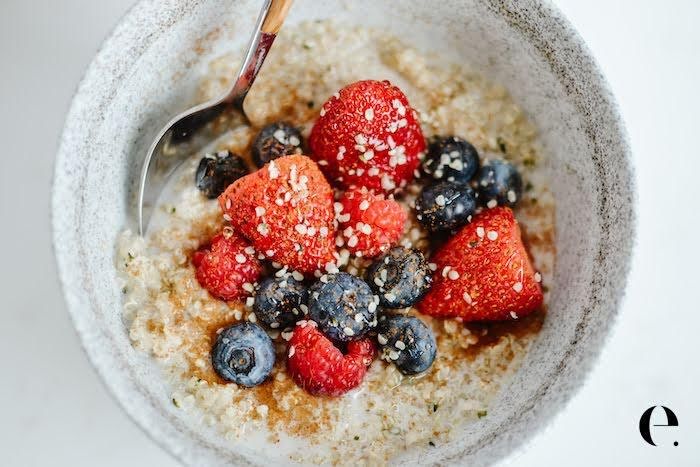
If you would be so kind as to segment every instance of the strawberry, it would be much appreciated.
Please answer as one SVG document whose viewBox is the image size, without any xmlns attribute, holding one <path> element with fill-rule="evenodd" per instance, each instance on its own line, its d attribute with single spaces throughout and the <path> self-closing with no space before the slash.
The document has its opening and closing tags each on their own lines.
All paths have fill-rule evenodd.
<svg viewBox="0 0 700 467">
<path fill-rule="evenodd" d="M 309 143 L 313 156 L 330 180 L 346 188 L 355 186 L 390 192 L 412 180 L 425 150 L 426 145 L 415 110 L 411 108 L 405 95 L 399 88 L 386 81 L 365 80 L 350 84 L 331 97 L 322 107 L 319 119 L 315 123 L 310 134 Z"/>
<path fill-rule="evenodd" d="M 485 210 L 473 218 L 472 222 L 464 227 L 435 253 L 431 261 L 437 265 L 433 287 L 418 305 L 419 310 L 428 315 L 443 317 L 460 317 L 465 321 L 490 321 L 522 318 L 540 307 L 544 301 L 540 282 L 540 275 L 534 271 L 521 239 L 521 233 L 512 211 L 505 206 Z"/>
<path fill-rule="evenodd" d="M 229 186 L 219 198 L 219 203 L 224 213 L 224 218 L 230 222 L 234 228 L 250 240 L 257 250 L 271 259 L 302 273 L 310 273 L 320 269 L 329 269 L 335 260 L 333 191 L 314 161 L 302 155 L 290 155 L 271 161 L 259 170 L 239 179 Z"/>
<path fill-rule="evenodd" d="M 300 321 L 295 328 L 289 343 L 287 363 L 287 369 L 297 385 L 314 395 L 339 396 L 356 387 L 362 382 L 368 367 L 375 357 L 376 350 L 371 338 L 365 338 L 349 342 L 345 354 L 317 329 L 314 321 Z"/>
<path fill-rule="evenodd" d="M 343 208 L 337 217 L 340 223 L 340 229 L 345 240 L 345 244 L 350 252 L 359 256 L 370 258 L 374 257 L 386 251 L 398 242 L 403 233 L 407 215 L 402 206 L 393 199 L 386 199 L 383 194 L 373 194 L 364 187 L 345 192 L 340 202 Z"/>
<path fill-rule="evenodd" d="M 238 300 L 244 297 L 246 293 L 243 288 L 246 283 L 252 284 L 257 281 L 262 271 L 262 267 L 256 256 L 255 249 L 247 243 L 245 239 L 235 233 L 229 226 L 223 233 L 215 236 L 209 245 L 196 251 L 193 256 L 192 261 L 196 269 L 196 277 L 201 286 L 206 289 L 214 296 L 223 300 Z"/>
</svg>

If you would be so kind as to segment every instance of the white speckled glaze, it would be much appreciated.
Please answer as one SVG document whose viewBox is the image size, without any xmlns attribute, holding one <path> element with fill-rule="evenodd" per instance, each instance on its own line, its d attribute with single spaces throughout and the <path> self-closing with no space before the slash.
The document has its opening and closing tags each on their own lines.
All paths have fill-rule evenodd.
<svg viewBox="0 0 700 467">
<path fill-rule="evenodd" d="M 511 453 L 547 423 L 579 387 L 608 334 L 625 287 L 634 233 L 634 182 L 625 133 L 609 89 L 580 37 L 552 5 L 534 0 L 352 1 L 296 0 L 289 22 L 334 16 L 355 23 L 381 26 L 410 44 L 426 50 L 439 51 L 451 60 L 464 62 L 506 87 L 540 129 L 557 206 L 557 259 L 549 314 L 540 335 L 517 373 L 492 404 L 488 416 L 467 427 L 457 440 L 439 449 L 405 452 L 403 462 L 486 465 Z M 115 237 L 125 226 L 134 225 L 133 188 L 145 151 L 161 125 L 171 116 L 193 104 L 191 95 L 209 60 L 220 51 L 240 48 L 245 43 L 258 7 L 258 1 L 226 0 L 144 0 L 137 4 L 118 25 L 89 67 L 68 116 L 56 165 L 53 199 L 54 244 L 66 301 L 86 351 L 110 390 L 135 421 L 154 439 L 184 463 L 192 465 L 265 464 L 264 446 L 232 450 L 230 443 L 190 422 L 169 402 L 168 391 L 150 359 L 132 348 L 122 318 L 114 262 Z"/>
</svg>

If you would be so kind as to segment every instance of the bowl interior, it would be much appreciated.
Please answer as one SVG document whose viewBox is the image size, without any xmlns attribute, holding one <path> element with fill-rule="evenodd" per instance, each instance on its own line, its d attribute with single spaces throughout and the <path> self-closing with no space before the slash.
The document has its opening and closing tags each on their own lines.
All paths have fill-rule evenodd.
<svg viewBox="0 0 700 467">
<path fill-rule="evenodd" d="M 507 454 L 547 421 L 578 386 L 601 345 L 624 287 L 633 234 L 632 178 L 624 132 L 602 77 L 576 34 L 555 9 L 534 0 L 514 1 L 459 0 L 435 2 L 356 0 L 352 2 L 296 0 L 289 22 L 332 17 L 341 22 L 381 27 L 411 45 L 469 66 L 504 86 L 538 126 L 547 159 L 546 167 L 557 204 L 556 264 L 549 313 L 545 325 L 521 367 L 491 406 L 488 416 L 471 425 L 440 450 L 407 451 L 401 460 L 425 463 L 435 461 L 486 464 Z M 257 13 L 258 1 L 208 0 L 179 2 L 141 2 L 122 20 L 87 72 L 68 117 L 56 168 L 53 204 L 55 248 L 68 305 L 89 356 L 121 404 L 146 431 L 178 457 L 190 464 L 263 463 L 279 459 L 256 443 L 235 446 L 185 419 L 169 402 L 169 393 L 150 360 L 132 349 L 121 315 L 120 296 L 114 264 L 114 239 L 125 226 L 134 227 L 133 189 L 146 150 L 161 125 L 171 116 L 193 104 L 195 88 L 212 57 L 244 46 Z"/>
</svg>

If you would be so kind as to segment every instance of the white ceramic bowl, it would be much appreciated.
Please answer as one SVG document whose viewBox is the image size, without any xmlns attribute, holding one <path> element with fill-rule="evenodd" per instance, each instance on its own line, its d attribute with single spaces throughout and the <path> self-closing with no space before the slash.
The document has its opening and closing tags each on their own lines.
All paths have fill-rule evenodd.
<svg viewBox="0 0 700 467">
<path fill-rule="evenodd" d="M 556 262 L 549 315 L 542 330 L 521 367 L 490 407 L 489 416 L 467 427 L 451 444 L 435 449 L 405 453 L 405 462 L 487 464 L 508 454 L 546 424 L 580 386 L 614 320 L 617 306 L 624 291 L 633 238 L 634 184 L 625 134 L 607 85 L 581 39 L 556 9 L 537 0 L 449 0 L 417 2 L 409 0 L 363 0 L 343 1 L 296 0 L 288 23 L 304 19 L 335 17 L 348 22 L 380 26 L 420 49 L 439 51 L 449 60 L 465 62 L 506 87 L 540 129 L 557 206 Z M 110 390 L 135 421 L 162 446 L 188 465 L 265 464 L 264 446 L 235 450 L 214 432 L 196 427 L 169 403 L 168 392 L 149 358 L 132 349 L 122 318 L 114 263 L 115 237 L 126 226 L 133 225 L 133 188 L 145 151 L 162 123 L 191 104 L 194 89 L 212 55 L 244 46 L 260 2 L 237 0 L 146 0 L 137 4 L 121 21 L 89 67 L 69 113 L 56 165 L 53 199 L 54 243 L 67 304 L 87 353 Z"/>
</svg>

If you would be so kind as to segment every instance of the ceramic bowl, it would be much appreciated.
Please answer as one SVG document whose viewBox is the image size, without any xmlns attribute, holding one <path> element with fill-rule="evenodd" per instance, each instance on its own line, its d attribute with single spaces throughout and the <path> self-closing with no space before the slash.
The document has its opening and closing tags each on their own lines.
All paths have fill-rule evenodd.
<svg viewBox="0 0 700 467">
<path fill-rule="evenodd" d="M 523 363 L 489 408 L 489 416 L 469 425 L 451 443 L 436 449 L 405 452 L 403 462 L 484 465 L 507 456 L 544 426 L 582 384 L 613 323 L 625 286 L 633 239 L 634 217 L 634 186 L 626 135 L 608 86 L 580 37 L 551 4 L 533 0 L 450 0 L 417 2 L 409 0 L 296 0 L 288 22 L 331 17 L 350 23 L 380 26 L 417 48 L 441 53 L 449 60 L 465 63 L 506 87 L 540 129 L 557 208 L 556 261 L 548 319 Z M 116 235 L 126 226 L 133 226 L 133 189 L 146 149 L 163 123 L 193 103 L 194 90 L 210 59 L 223 51 L 241 49 L 247 39 L 260 2 L 237 0 L 145 0 L 133 7 L 107 39 L 86 73 L 69 112 L 56 165 L 52 206 L 55 249 L 67 304 L 88 356 L 113 394 L 138 425 L 177 458 L 188 465 L 267 464 L 264 445 L 232 450 L 231 443 L 185 418 L 169 402 L 168 391 L 149 358 L 132 349 L 122 317 L 114 261 Z"/>
</svg>

